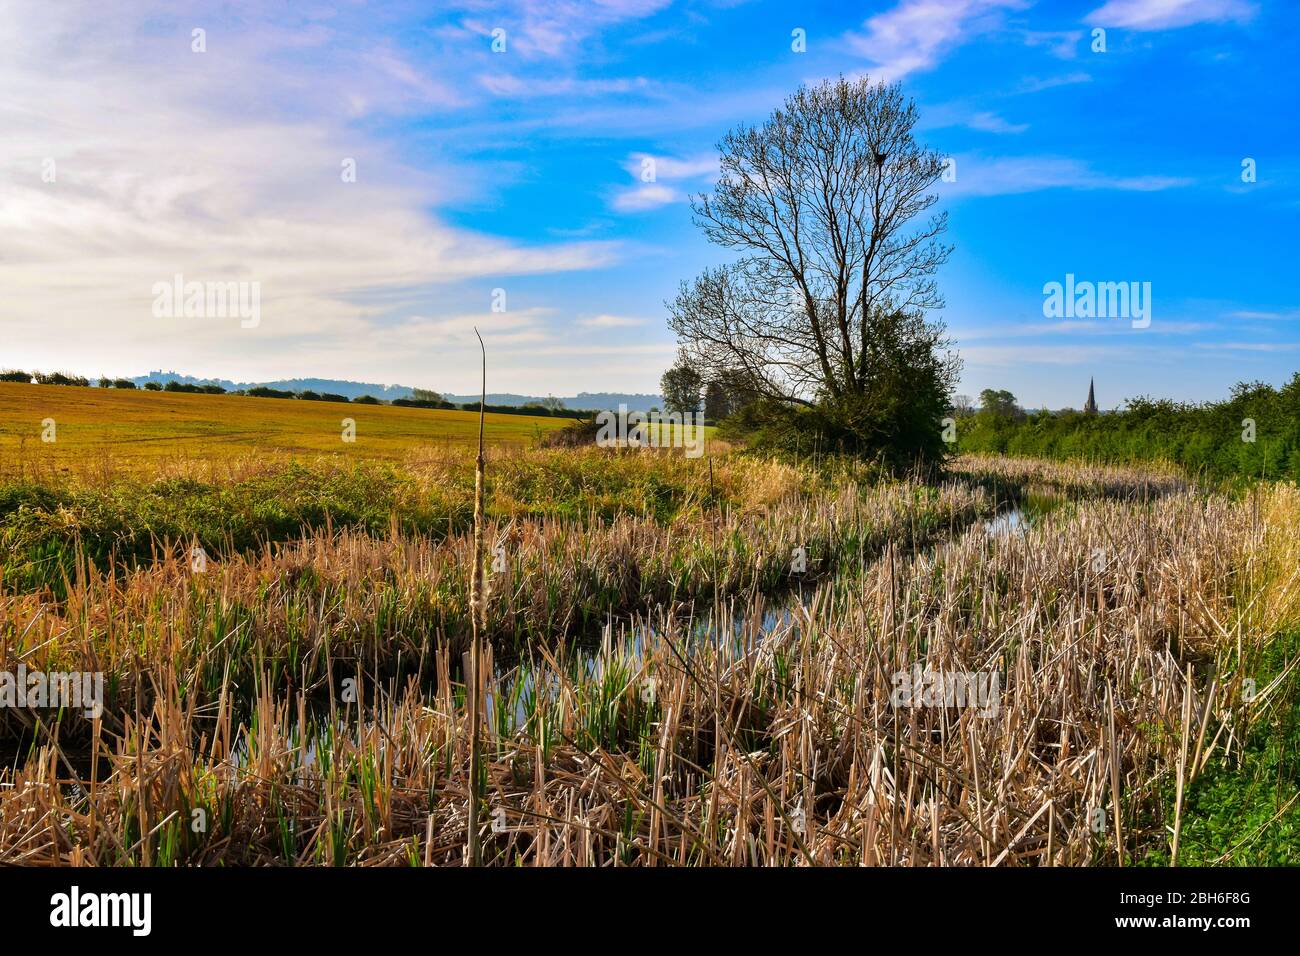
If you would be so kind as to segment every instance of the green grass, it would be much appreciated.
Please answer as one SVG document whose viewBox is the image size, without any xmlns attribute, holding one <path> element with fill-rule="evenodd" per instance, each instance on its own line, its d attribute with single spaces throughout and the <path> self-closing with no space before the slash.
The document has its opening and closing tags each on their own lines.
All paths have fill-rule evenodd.
<svg viewBox="0 0 1300 956">
<path fill-rule="evenodd" d="M 1300 866 L 1300 674 L 1294 671 L 1276 691 L 1280 702 L 1273 713 L 1253 728 L 1238 761 L 1214 760 L 1185 792 L 1178 863 L 1183 866 Z M 1262 689 L 1300 652 L 1300 631 L 1279 637 L 1270 644 L 1257 683 Z M 1170 866 L 1170 848 L 1167 844 L 1151 851 L 1143 860 L 1144 865 Z M 1172 827 L 1176 785 L 1171 781 L 1164 789 L 1163 801 L 1168 813 L 1167 825 Z"/>
</svg>

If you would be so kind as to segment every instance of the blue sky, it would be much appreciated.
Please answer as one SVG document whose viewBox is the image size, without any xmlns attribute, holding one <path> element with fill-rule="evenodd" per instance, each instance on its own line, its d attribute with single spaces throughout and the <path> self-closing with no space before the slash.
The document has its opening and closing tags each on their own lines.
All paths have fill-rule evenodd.
<svg viewBox="0 0 1300 956">
<path fill-rule="evenodd" d="M 842 74 L 902 81 L 921 109 L 920 139 L 955 160 L 956 181 L 937 186 L 957 251 L 940 274 L 945 319 L 965 364 L 961 392 L 1008 387 L 1029 407 L 1081 405 L 1092 375 L 1103 408 L 1140 393 L 1194 400 L 1220 397 L 1239 379 L 1282 382 L 1300 367 L 1300 285 L 1294 260 L 1300 162 L 1297 6 L 1263 0 L 897 0 L 865 4 L 657 0 L 473 3 L 118 3 L 110 21 L 92 3 L 40 4 L 19 0 L 0 11 L 0 181 L 0 365 L 133 375 L 155 367 L 242 380 L 313 376 L 416 384 L 456 393 L 475 390 L 475 324 L 490 348 L 489 390 L 570 395 L 582 390 L 653 391 L 675 351 L 663 304 L 680 282 L 730 255 L 707 244 L 691 222 L 687 196 L 710 186 L 719 138 L 738 123 L 758 123 L 797 86 Z M 256 328 L 222 316 L 161 318 L 151 309 L 153 285 L 181 273 L 187 280 L 258 282 L 262 312 Z M 1151 321 L 1045 318 L 1043 285 L 1070 274 L 1083 282 L 1151 282 Z M 655 182 L 640 181 L 643 158 L 655 159 Z M 505 290 L 506 312 L 490 311 L 494 289 Z M 1255 182 L 1242 181 L 1243 160 L 1255 160 Z M 794 51 L 792 31 L 805 31 L 806 52 Z M 504 30 L 504 52 L 493 52 L 493 30 Z M 356 182 L 339 174 L 354 159 Z"/>
</svg>

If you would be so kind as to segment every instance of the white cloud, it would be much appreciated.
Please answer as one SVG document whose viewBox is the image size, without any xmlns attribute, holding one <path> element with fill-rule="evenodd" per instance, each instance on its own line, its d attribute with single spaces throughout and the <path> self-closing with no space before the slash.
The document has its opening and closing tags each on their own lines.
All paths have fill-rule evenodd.
<svg viewBox="0 0 1300 956">
<path fill-rule="evenodd" d="M 1138 30 L 1158 30 L 1189 26 L 1200 23 L 1217 23 L 1229 21 L 1245 21 L 1251 19 L 1257 11 L 1256 5 L 1246 0 L 1110 0 L 1084 18 L 1088 23 L 1105 27 L 1119 27 Z"/>
<path fill-rule="evenodd" d="M 645 160 L 652 160 L 657 177 L 671 179 L 685 179 L 717 175 L 718 169 L 718 157 L 712 153 L 683 158 L 661 155 L 654 155 L 640 152 L 631 154 L 624 165 L 628 172 L 639 177 L 643 169 Z"/>
<path fill-rule="evenodd" d="M 1272 310 L 1261 310 L 1239 309 L 1227 313 L 1228 318 L 1247 320 L 1260 320 L 1271 321 L 1282 320 L 1291 321 L 1300 319 L 1300 309 Z"/>
<path fill-rule="evenodd" d="M 570 55 L 590 37 L 602 31 L 621 24 L 646 18 L 668 7 L 673 0 L 515 0 L 491 5 L 491 20 L 467 20 L 462 23 L 466 30 L 488 37 L 493 29 L 499 28 L 507 30 L 507 51 L 519 53 L 528 58 L 558 58 Z"/>
<path fill-rule="evenodd" d="M 1060 86 L 1091 82 L 1093 77 L 1085 72 L 1077 71 L 1071 73 L 1050 77 L 1041 78 L 1037 77 L 1027 77 L 1023 80 L 1019 91 L 1023 93 L 1034 93 Z"/>
<path fill-rule="evenodd" d="M 1201 343 L 1196 347 L 1210 351 L 1219 350 L 1258 352 L 1266 353 L 1300 351 L 1300 342 L 1246 343 L 1224 342 L 1226 343 Z"/>
<path fill-rule="evenodd" d="M 1059 31 L 1033 31 L 1027 30 L 1022 33 L 1026 45 L 1032 47 L 1047 47 L 1054 56 L 1064 59 L 1072 59 L 1077 55 L 1079 42 L 1083 36 L 1083 31 L 1079 30 Z"/>
<path fill-rule="evenodd" d="M 615 190 L 610 200 L 611 208 L 621 212 L 639 212 L 674 203 L 686 201 L 689 191 L 673 184 L 685 181 L 695 181 L 700 185 L 718 173 L 717 155 L 705 154 L 685 158 L 636 152 L 629 155 L 623 166 L 637 182 L 633 185 Z"/>
<path fill-rule="evenodd" d="M 602 314 L 593 317 L 578 319 L 574 324 L 586 328 L 613 328 L 630 327 L 644 324 L 644 319 L 606 314 Z"/>
<path fill-rule="evenodd" d="M 639 212 L 682 201 L 686 198 L 684 193 L 669 186 L 657 183 L 644 183 L 620 190 L 614 196 L 611 202 L 612 209 L 622 212 Z"/>
<path fill-rule="evenodd" d="M 608 344 L 592 343 L 585 343 L 581 345 L 564 345 L 539 348 L 529 348 L 527 354 L 531 356 L 569 357 L 614 355 L 633 356 L 673 356 L 677 350 L 676 343 L 658 343 L 616 344 L 622 340 L 616 340 Z M 639 370 L 644 374 L 645 366 Z"/>
<path fill-rule="evenodd" d="M 574 77 L 564 77 L 548 79 L 521 76 L 508 73 L 484 73 L 477 78 L 480 85 L 493 95 L 517 99 L 550 96 L 598 96 L 614 94 L 626 94 L 649 91 L 654 85 L 649 79 L 642 77 L 598 79 L 585 80 Z"/>
<path fill-rule="evenodd" d="M 444 346 L 450 339 L 467 343 L 474 341 L 475 330 L 482 335 L 486 344 L 514 344 L 546 340 L 547 335 L 544 320 L 555 311 L 546 306 L 498 313 L 487 312 L 438 317 L 418 316 L 408 317 L 385 333 L 395 347 L 428 347 L 432 342 Z"/>
<path fill-rule="evenodd" d="M 1098 172 L 1082 161 L 1068 158 L 1044 156 L 988 158 L 976 155 L 962 156 L 956 156 L 956 181 L 938 185 L 941 195 L 949 197 L 1007 195 L 1056 188 L 1087 189 L 1110 189 L 1126 191 L 1156 191 L 1190 185 L 1193 179 L 1155 174 L 1136 176 L 1116 176 Z"/>
<path fill-rule="evenodd" d="M 902 0 L 894 8 L 869 18 L 864 24 L 864 32 L 850 33 L 847 38 L 850 49 L 871 61 L 873 77 L 892 82 L 913 72 L 934 67 L 947 52 L 995 26 L 1000 12 L 1009 9 L 1021 9 L 1027 4 L 1022 0 Z"/>
<path fill-rule="evenodd" d="M 480 281 L 486 310 L 489 290 L 509 277 L 607 266 L 619 253 L 616 243 L 580 242 L 527 245 L 448 225 L 431 212 L 477 174 L 444 161 L 426 171 L 354 121 L 358 114 L 449 108 L 457 101 L 443 82 L 416 69 L 387 47 L 375 47 L 326 20 L 299 27 L 315 8 L 290 12 L 290 26 L 266 19 L 257 5 L 241 6 L 238 21 L 224 20 L 199 3 L 150 20 L 153 4 L 123 0 L 106 19 L 97 3 L 6 5 L 0 15 L 0 48 L 14 52 L 0 61 L 0 279 L 5 292 L 4 333 L 7 355 L 28 365 L 126 372 L 154 367 L 200 369 L 242 380 L 348 365 L 353 377 L 430 360 L 440 342 L 403 334 L 402 316 L 427 307 L 431 288 L 454 282 Z M 256 329 L 240 329 L 238 319 L 157 319 L 151 314 L 152 286 L 179 273 L 188 280 L 260 282 L 262 321 Z M 190 52 L 192 23 L 207 23 L 207 53 Z M 398 340 L 425 351 L 393 358 L 382 345 Z M 356 183 L 342 181 L 343 159 L 356 159 Z M 55 161 L 55 182 L 41 181 L 45 159 Z"/>
<path fill-rule="evenodd" d="M 992 112 L 980 112 L 973 115 L 966 124 L 969 128 L 981 131 L 1002 134 L 1015 134 L 1023 132 L 1029 128 L 1028 124 L 1013 124 Z"/>
<path fill-rule="evenodd" d="M 1088 320 L 1029 321 L 1012 325 L 987 326 L 968 331 L 954 332 L 961 341 L 991 340 L 1063 335 L 1073 335 L 1097 337 L 1122 336 L 1132 334 L 1132 328 L 1128 321 L 1121 319 L 1099 318 Z M 1182 321 L 1157 320 L 1147 329 L 1142 329 L 1143 335 L 1181 335 L 1212 330 L 1220 327 L 1213 323 Z"/>
</svg>

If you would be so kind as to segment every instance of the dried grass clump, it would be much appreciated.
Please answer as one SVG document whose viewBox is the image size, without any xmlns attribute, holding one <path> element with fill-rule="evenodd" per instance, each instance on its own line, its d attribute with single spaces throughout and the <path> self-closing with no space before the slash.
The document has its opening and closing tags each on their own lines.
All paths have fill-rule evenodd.
<svg viewBox="0 0 1300 956">
<path fill-rule="evenodd" d="M 954 460 L 954 472 L 978 478 L 998 479 L 1020 485 L 1036 484 L 1069 493 L 1134 498 L 1145 500 L 1186 489 L 1192 485 L 1175 465 L 1160 463 L 1145 463 L 1141 466 L 1129 466 L 968 454 Z"/>
</svg>

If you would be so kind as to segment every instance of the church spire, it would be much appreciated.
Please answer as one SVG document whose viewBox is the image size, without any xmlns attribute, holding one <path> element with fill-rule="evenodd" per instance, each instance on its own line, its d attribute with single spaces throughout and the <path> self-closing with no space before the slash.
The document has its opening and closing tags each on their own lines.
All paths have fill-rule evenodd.
<svg viewBox="0 0 1300 956">
<path fill-rule="evenodd" d="M 1084 409 L 1085 414 L 1093 415 L 1097 414 L 1097 407 L 1095 399 L 1094 386 L 1094 379 L 1090 378 L 1090 383 L 1088 397 Z"/>
</svg>

